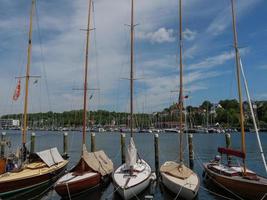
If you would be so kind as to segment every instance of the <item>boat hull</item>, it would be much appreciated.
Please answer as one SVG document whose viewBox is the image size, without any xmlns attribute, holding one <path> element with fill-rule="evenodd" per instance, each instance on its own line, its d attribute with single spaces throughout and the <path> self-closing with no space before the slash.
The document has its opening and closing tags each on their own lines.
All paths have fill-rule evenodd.
<svg viewBox="0 0 267 200">
<path fill-rule="evenodd" d="M 267 200 L 267 179 L 263 177 L 257 176 L 260 180 L 250 180 L 243 178 L 240 176 L 228 176 L 212 171 L 208 166 L 209 163 L 204 163 L 205 177 L 206 180 L 210 181 L 218 187 L 222 188 L 222 189 L 230 191 L 238 196 L 246 199 L 255 200 Z"/>
<path fill-rule="evenodd" d="M 113 174 L 113 184 L 117 193 L 124 199 L 127 200 L 132 198 L 136 196 L 142 192 L 149 186 L 152 179 L 154 178 L 152 172 L 151 174 L 151 169 L 149 165 L 144 161 L 142 159 L 142 163 L 145 165 L 144 168 L 146 170 L 136 173 L 135 176 L 136 179 L 134 184 L 126 187 L 125 184 L 121 184 L 120 181 L 125 182 L 126 182 L 124 176 L 128 177 L 127 176 L 127 173 L 123 174 L 125 173 L 119 171 L 123 168 L 123 165 L 118 168 Z M 142 177 L 137 173 L 144 173 Z M 117 173 L 119 174 L 121 173 L 121 175 L 116 175 Z"/>
<path fill-rule="evenodd" d="M 119 187 L 115 182 L 114 184 L 115 190 L 116 188 L 118 193 L 124 200 L 128 200 L 134 197 L 139 194 L 147 188 L 150 184 L 151 179 L 147 178 L 149 179 L 147 179 L 141 183 L 132 187 L 128 188 L 123 188 Z"/>
<path fill-rule="evenodd" d="M 1 177 L 0 180 L 0 197 L 4 199 L 4 198 L 8 198 L 15 195 L 19 195 L 18 196 L 33 192 L 34 190 L 44 186 L 47 185 L 52 185 L 64 172 L 66 168 L 68 161 L 64 161 L 59 167 L 54 170 L 48 172 L 43 174 L 41 172 L 39 175 L 32 177 L 25 178 L 15 179 L 11 181 L 1 181 Z M 16 172 L 19 173 L 21 172 Z"/>
<path fill-rule="evenodd" d="M 72 196 L 74 196 L 84 191 L 91 190 L 89 189 L 95 188 L 99 186 L 101 182 L 101 176 L 99 173 L 91 172 L 84 172 L 84 173 L 80 175 L 72 176 L 72 172 L 66 174 L 57 181 L 55 185 L 55 189 L 58 194 L 63 197 Z"/>
<path fill-rule="evenodd" d="M 181 198 L 183 199 L 190 200 L 194 199 L 197 195 L 199 188 L 199 179 L 197 184 L 194 188 L 190 189 L 182 186 L 185 185 L 189 182 L 188 181 L 187 179 L 183 180 L 180 179 L 179 182 L 181 184 L 177 184 L 177 181 L 171 179 L 174 179 L 168 175 L 164 173 L 161 173 L 162 182 L 165 187 L 174 194 L 179 196 L 177 196 L 177 198 Z M 179 180 L 176 178 L 175 178 L 175 179 Z"/>
</svg>

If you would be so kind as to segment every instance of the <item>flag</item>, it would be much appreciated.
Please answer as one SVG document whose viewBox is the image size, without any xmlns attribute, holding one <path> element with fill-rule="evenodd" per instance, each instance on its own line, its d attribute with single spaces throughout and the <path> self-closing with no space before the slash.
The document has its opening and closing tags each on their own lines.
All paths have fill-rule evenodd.
<svg viewBox="0 0 267 200">
<path fill-rule="evenodd" d="M 14 101 L 18 100 L 19 96 L 20 96 L 20 92 L 21 80 L 19 79 L 15 90 L 13 95 L 13 99 Z"/>
</svg>

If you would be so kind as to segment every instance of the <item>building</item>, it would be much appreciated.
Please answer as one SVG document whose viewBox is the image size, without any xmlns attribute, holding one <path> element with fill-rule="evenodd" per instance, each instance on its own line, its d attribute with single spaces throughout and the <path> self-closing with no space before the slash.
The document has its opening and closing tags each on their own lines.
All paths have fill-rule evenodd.
<svg viewBox="0 0 267 200">
<path fill-rule="evenodd" d="M 0 119 L 0 128 L 5 129 L 15 128 L 19 128 L 20 126 L 20 120 L 8 119 Z"/>
</svg>

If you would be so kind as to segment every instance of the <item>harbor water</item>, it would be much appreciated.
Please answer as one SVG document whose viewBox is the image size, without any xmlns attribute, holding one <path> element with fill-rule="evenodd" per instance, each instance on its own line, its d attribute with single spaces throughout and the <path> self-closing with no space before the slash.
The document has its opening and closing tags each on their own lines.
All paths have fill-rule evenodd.
<svg viewBox="0 0 267 200">
<path fill-rule="evenodd" d="M 203 173 L 202 163 L 212 159 L 218 154 L 216 149 L 220 146 L 225 146 L 225 134 L 194 134 L 193 140 L 194 148 L 194 169 L 198 174 L 201 180 L 201 185 L 197 199 L 202 200 L 210 200 L 215 199 L 222 200 L 224 198 L 208 191 L 202 180 L 202 171 Z M 96 149 L 98 150 L 103 149 L 112 160 L 114 164 L 114 168 L 118 167 L 121 163 L 120 142 L 120 133 L 106 133 L 96 133 Z M 159 158 L 160 165 L 169 160 L 177 160 L 179 153 L 179 135 L 171 133 L 159 133 Z M 246 134 L 247 166 L 261 175 L 266 176 L 265 170 L 262 163 L 256 139 L 256 135 L 253 133 Z M 153 170 L 155 169 L 154 152 L 154 134 L 148 133 L 139 133 L 134 136 L 139 155 L 150 164 Z M 37 152 L 48 148 L 57 147 L 61 153 L 63 150 L 63 132 L 49 132 L 41 131 L 36 133 L 36 142 L 35 146 Z M 69 169 L 75 165 L 80 157 L 81 151 L 81 132 L 69 132 L 68 140 L 69 144 L 68 153 L 70 157 L 68 167 Z M 108 199 L 119 200 L 120 198 L 115 192 L 111 182 L 106 188 L 96 190 L 85 193 L 76 199 L 90 199 L 94 200 L 101 199 Z M 144 199 L 144 195 L 153 194 L 155 200 L 165 199 L 170 200 L 176 197 L 166 192 L 161 186 L 157 186 L 145 192 L 139 199 Z M 21 139 L 21 135 L 19 131 L 7 131 L 7 138 L 11 141 L 12 145 L 10 149 L 6 149 L 6 151 L 13 151 L 19 146 Z M 42 191 L 38 194 L 45 193 L 37 199 L 47 200 L 57 200 L 62 199 L 52 190 L 47 191 Z M 231 134 L 232 142 L 232 147 L 238 149 L 240 148 L 240 134 L 236 133 Z M 267 152 L 267 133 L 262 133 L 260 134 L 262 141 L 263 149 Z M 185 141 L 184 156 L 185 154 L 185 163 L 188 163 L 187 145 Z M 87 145 L 89 151 L 90 149 L 90 135 L 88 132 L 87 137 Z M 129 138 L 129 134 L 126 134 L 126 144 L 128 144 Z M 28 142 L 30 140 L 30 136 L 28 136 Z M 184 138 L 186 142 L 188 138 Z"/>
</svg>

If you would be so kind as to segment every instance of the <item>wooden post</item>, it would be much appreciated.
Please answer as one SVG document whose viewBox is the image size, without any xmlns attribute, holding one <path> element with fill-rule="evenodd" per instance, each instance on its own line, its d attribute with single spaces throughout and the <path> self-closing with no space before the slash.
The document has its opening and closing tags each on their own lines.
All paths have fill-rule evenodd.
<svg viewBox="0 0 267 200">
<path fill-rule="evenodd" d="M 231 146 L 231 135 L 228 133 L 226 133 L 225 136 L 226 144 L 226 148 L 230 148 Z M 228 156 L 227 154 L 227 160 L 229 166 L 231 163 L 231 156 Z"/>
<path fill-rule="evenodd" d="M 3 158 L 5 154 L 5 143 L 6 141 L 5 140 L 6 132 L 2 132 L 1 137 L 1 155 L 0 153 L 1 158 Z"/>
<path fill-rule="evenodd" d="M 154 142 L 155 158 L 155 166 L 156 176 L 158 179 L 159 175 L 158 177 L 159 173 L 159 136 L 160 135 L 156 134 L 154 136 Z"/>
<path fill-rule="evenodd" d="M 123 133 L 121 133 L 121 158 L 122 164 L 125 163 L 125 134 Z"/>
<path fill-rule="evenodd" d="M 35 139 L 36 135 L 33 131 L 31 134 L 31 140 L 30 153 L 34 153 L 35 149 Z"/>
<path fill-rule="evenodd" d="M 91 152 L 95 152 L 96 148 L 95 150 L 95 133 L 92 132 L 91 135 Z"/>
<path fill-rule="evenodd" d="M 67 156 L 68 154 L 68 132 L 64 132 L 63 137 L 63 156 Z"/>
<path fill-rule="evenodd" d="M 189 147 L 188 145 L 189 151 L 189 165 L 192 170 L 194 166 L 194 159 L 193 144 L 193 134 L 189 134 L 188 137 L 188 143 Z"/>
</svg>

